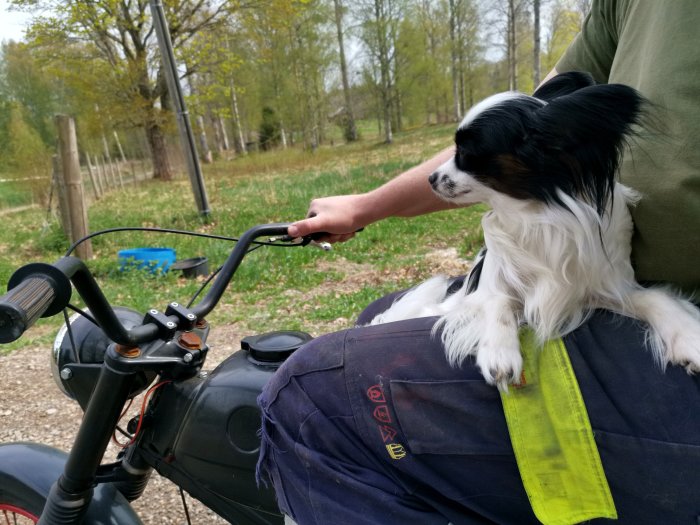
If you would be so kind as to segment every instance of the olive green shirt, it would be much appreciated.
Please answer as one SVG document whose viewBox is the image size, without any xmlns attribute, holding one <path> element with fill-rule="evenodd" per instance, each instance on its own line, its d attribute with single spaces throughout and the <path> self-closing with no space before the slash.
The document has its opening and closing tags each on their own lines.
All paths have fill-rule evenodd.
<svg viewBox="0 0 700 525">
<path fill-rule="evenodd" d="M 633 259 L 638 281 L 670 281 L 700 301 L 700 0 L 594 0 L 581 32 L 556 65 L 557 72 L 576 70 L 590 72 L 598 82 L 627 84 L 637 89 L 654 104 L 653 114 L 658 120 L 662 132 L 634 141 L 621 166 L 621 181 L 642 193 L 643 198 L 633 213 L 635 228 L 633 243 Z"/>
</svg>

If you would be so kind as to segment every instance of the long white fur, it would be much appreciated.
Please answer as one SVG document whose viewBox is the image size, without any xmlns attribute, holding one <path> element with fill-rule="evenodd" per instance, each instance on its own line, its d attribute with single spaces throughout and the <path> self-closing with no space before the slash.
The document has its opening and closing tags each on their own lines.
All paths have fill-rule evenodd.
<svg viewBox="0 0 700 525">
<path fill-rule="evenodd" d="M 630 260 L 633 225 L 628 207 L 636 204 L 640 197 L 635 191 L 616 183 L 613 198 L 602 216 L 590 206 L 563 193 L 558 195 L 571 211 L 538 202 L 515 199 L 483 185 L 468 174 L 457 169 L 453 159 L 437 169 L 438 175 L 451 183 L 449 194 L 436 190 L 445 199 L 461 204 L 485 202 L 491 205 L 482 222 L 487 251 L 477 290 L 469 294 L 465 287 L 446 298 L 448 280 L 441 276 L 428 280 L 403 296 L 389 309 L 376 317 L 371 325 L 424 316 L 441 316 L 434 330 L 441 329 L 447 358 L 456 367 L 473 354 L 486 380 L 504 390 L 521 377 L 522 365 L 518 336 L 519 326 L 526 324 L 533 329 L 539 342 L 565 335 L 580 326 L 595 308 L 604 308 L 648 323 L 648 345 L 662 368 L 669 363 L 686 366 L 689 373 L 700 371 L 700 311 L 667 288 L 644 288 L 636 282 Z"/>
</svg>

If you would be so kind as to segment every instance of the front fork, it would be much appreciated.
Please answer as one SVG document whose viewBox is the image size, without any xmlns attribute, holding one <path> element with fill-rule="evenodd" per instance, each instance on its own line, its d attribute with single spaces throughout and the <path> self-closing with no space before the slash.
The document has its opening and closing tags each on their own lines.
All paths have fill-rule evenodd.
<svg viewBox="0 0 700 525">
<path fill-rule="evenodd" d="M 96 475 L 114 429 L 118 423 L 124 403 L 128 399 L 135 374 L 131 372 L 119 372 L 105 363 L 102 368 L 99 378 L 81 423 L 78 433 L 62 474 L 52 486 L 38 525 L 73 525 L 81 523 L 91 501 L 96 479 Z"/>
</svg>

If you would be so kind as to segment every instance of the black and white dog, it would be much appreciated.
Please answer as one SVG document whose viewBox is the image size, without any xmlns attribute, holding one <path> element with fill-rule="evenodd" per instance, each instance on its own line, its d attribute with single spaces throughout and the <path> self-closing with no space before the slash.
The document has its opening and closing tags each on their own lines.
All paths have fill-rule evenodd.
<svg viewBox="0 0 700 525">
<path fill-rule="evenodd" d="M 648 344 L 662 367 L 669 363 L 685 365 L 690 373 L 700 371 L 700 313 L 692 304 L 661 288 L 644 288 L 635 281 L 630 258 L 633 224 L 628 208 L 641 198 L 635 191 L 615 182 L 618 166 L 627 142 L 644 121 L 646 102 L 634 89 L 623 85 L 596 85 L 588 74 L 570 73 L 555 77 L 529 96 L 514 91 L 494 95 L 472 107 L 455 132 L 456 155 L 428 177 L 432 188 L 444 200 L 463 205 L 484 202 L 492 207 L 481 220 L 486 243 L 463 287 L 447 296 L 448 278 L 436 277 L 411 290 L 370 323 L 376 324 L 410 318 L 437 315 L 448 360 L 456 366 L 473 354 L 486 380 L 502 389 L 519 380 L 522 368 L 518 331 L 521 324 L 530 325 L 540 342 L 569 333 L 582 324 L 593 309 L 602 308 L 645 321 L 649 325 Z"/>
</svg>

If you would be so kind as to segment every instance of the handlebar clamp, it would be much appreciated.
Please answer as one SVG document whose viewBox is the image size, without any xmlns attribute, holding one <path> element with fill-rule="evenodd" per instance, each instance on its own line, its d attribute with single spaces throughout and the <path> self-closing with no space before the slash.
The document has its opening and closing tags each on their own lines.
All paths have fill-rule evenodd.
<svg viewBox="0 0 700 525">
<path fill-rule="evenodd" d="M 177 331 L 178 327 L 177 323 L 171 320 L 168 315 L 155 309 L 150 309 L 145 315 L 143 321 L 144 324 L 151 323 L 155 324 L 158 328 L 158 333 L 160 338 L 167 340 L 171 339 Z"/>
</svg>

